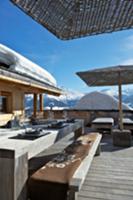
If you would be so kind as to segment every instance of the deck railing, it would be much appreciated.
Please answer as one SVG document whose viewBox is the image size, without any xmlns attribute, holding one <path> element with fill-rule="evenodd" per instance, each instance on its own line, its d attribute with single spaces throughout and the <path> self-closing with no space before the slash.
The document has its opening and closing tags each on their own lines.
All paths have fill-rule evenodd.
<svg viewBox="0 0 133 200">
<path fill-rule="evenodd" d="M 117 124 L 118 120 L 119 113 L 118 110 L 84 110 L 70 109 L 67 109 L 63 110 L 54 110 L 48 111 L 50 110 L 45 110 L 44 113 L 43 117 L 46 119 L 50 118 L 49 117 L 49 112 L 53 113 L 50 115 L 55 119 L 59 119 L 64 118 L 64 116 L 67 118 L 71 118 L 84 119 L 84 121 L 85 125 L 90 124 L 91 124 L 92 120 L 93 120 L 98 117 L 110 117 L 114 118 L 115 123 Z M 124 110 L 123 113 L 124 116 L 122 117 L 129 118 L 133 119 L 133 110 Z M 65 112 L 65 116 L 64 114 Z"/>
</svg>

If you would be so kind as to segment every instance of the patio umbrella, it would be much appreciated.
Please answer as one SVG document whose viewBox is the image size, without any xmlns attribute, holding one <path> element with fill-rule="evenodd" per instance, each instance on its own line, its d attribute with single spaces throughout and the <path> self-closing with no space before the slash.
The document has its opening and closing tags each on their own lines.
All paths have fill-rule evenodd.
<svg viewBox="0 0 133 200">
<path fill-rule="evenodd" d="M 121 131 L 123 128 L 123 122 L 122 117 L 123 119 L 122 102 L 122 84 L 132 84 L 133 82 L 133 65 L 130 65 L 126 66 L 117 66 L 113 67 L 101 68 L 98 69 L 81 72 L 77 72 L 76 74 L 83 80 L 84 80 L 87 85 L 92 86 L 109 86 L 118 85 L 119 95 L 119 124 Z"/>
<path fill-rule="evenodd" d="M 9 0 L 12 2 L 22 10 L 28 15 L 30 16 L 40 24 L 46 28 L 55 35 L 59 38 L 64 40 L 82 37 L 90 35 L 94 35 L 98 34 L 105 33 L 133 28 L 133 0 Z"/>
</svg>

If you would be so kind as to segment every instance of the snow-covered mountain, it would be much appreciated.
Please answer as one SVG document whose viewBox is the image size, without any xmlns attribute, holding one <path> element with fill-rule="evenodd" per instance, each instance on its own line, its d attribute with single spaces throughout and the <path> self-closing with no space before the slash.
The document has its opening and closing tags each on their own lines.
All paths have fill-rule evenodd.
<svg viewBox="0 0 133 200">
<path fill-rule="evenodd" d="M 56 107 L 57 109 L 57 107 L 70 108 L 75 106 L 78 101 L 79 101 L 82 96 L 84 96 L 84 93 L 79 92 L 75 91 L 65 91 L 62 95 L 58 97 L 50 95 L 44 95 L 44 106 L 48 108 L 52 107 Z M 25 100 L 25 104 L 28 109 L 31 108 L 33 103 L 32 104 L 33 96 L 31 95 L 27 95 Z"/>
<path fill-rule="evenodd" d="M 75 106 L 78 102 L 85 94 L 86 93 L 83 93 L 75 91 L 67 91 L 59 97 L 57 97 L 49 95 L 45 95 L 44 98 L 44 106 L 47 107 L 54 107 L 59 108 L 63 107 L 70 108 L 76 107 Z M 129 106 L 133 108 L 133 88 L 123 88 L 123 102 L 127 104 Z M 118 98 L 118 92 L 117 88 L 115 89 L 110 89 L 102 90 L 104 93 L 116 98 Z M 32 95 L 28 95 L 26 98 L 25 104 L 27 108 L 31 108 L 32 106 Z"/>
<path fill-rule="evenodd" d="M 64 107 L 71 107 L 75 106 L 76 102 L 83 96 L 84 96 L 84 94 L 76 91 L 65 91 L 62 95 L 58 97 L 47 95 L 45 97 L 45 105 L 49 106 L 53 105 L 51 106 Z"/>
<path fill-rule="evenodd" d="M 97 92 L 92 92 L 85 95 L 78 101 L 75 107 L 75 108 L 81 110 L 79 109 L 83 110 L 81 109 L 88 110 L 86 109 L 92 110 L 90 109 L 95 110 L 118 110 L 118 100 L 116 98 L 105 93 L 96 91 Z M 130 107 L 123 103 L 122 106 L 124 110 L 130 110 Z"/>
<path fill-rule="evenodd" d="M 127 104 L 129 106 L 133 108 L 133 87 L 130 86 L 130 87 L 123 86 L 122 94 L 122 98 L 123 102 Z M 118 89 L 116 89 L 118 88 L 114 89 L 103 90 L 101 91 L 111 96 L 118 98 Z"/>
</svg>

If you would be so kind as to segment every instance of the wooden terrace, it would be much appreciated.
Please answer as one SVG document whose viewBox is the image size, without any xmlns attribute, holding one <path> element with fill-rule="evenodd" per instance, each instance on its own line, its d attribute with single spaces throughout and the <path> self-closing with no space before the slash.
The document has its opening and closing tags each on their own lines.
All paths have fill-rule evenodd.
<svg viewBox="0 0 133 200">
<path fill-rule="evenodd" d="M 114 147 L 112 144 L 112 139 L 110 135 L 104 135 L 101 142 L 101 149 L 102 151 L 100 156 L 98 156 L 94 157 L 94 158 L 83 185 L 77 196 L 77 200 L 132 200 L 133 198 L 133 192 L 132 188 L 133 182 L 133 156 L 132 158 L 133 152 L 133 145 L 129 148 Z M 58 142 L 53 145 L 52 147 L 38 155 L 37 157 L 30 161 L 30 171 L 32 172 L 41 166 L 42 159 L 43 157 L 43 164 L 45 159 L 46 163 L 49 155 L 55 155 L 55 154 L 60 152 L 63 148 L 71 143 L 71 140 L 73 135 L 71 134 L 70 134 Z"/>
<path fill-rule="evenodd" d="M 132 158 L 133 150 L 133 146 L 129 148 L 125 148 L 115 147 L 112 145 L 112 141 L 111 137 L 106 135 L 102 140 L 101 146 L 102 148 L 102 152 L 100 156 L 101 157 L 95 157 L 93 160 L 92 164 L 82 188 L 78 196 L 78 200 L 95 200 L 99 199 L 104 200 L 129 200 L 133 199 L 133 192 L 132 188 L 133 182 L 133 156 Z"/>
</svg>

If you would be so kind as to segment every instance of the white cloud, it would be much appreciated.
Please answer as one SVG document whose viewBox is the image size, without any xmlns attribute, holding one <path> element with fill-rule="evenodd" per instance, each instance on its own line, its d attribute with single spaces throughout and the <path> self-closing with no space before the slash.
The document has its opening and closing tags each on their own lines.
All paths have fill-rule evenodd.
<svg viewBox="0 0 133 200">
<path fill-rule="evenodd" d="M 120 63 L 123 65 L 133 65 L 133 58 L 132 58 L 125 60 Z"/>
<path fill-rule="evenodd" d="M 52 54 L 43 58 L 46 59 L 47 63 L 54 65 L 55 64 L 59 61 L 59 55 L 57 54 Z"/>
<path fill-rule="evenodd" d="M 116 86 L 115 88 L 105 89 L 107 90 L 102 90 L 100 91 L 106 94 L 108 94 L 108 95 L 113 97 L 118 95 L 118 88 Z"/>
<path fill-rule="evenodd" d="M 133 35 L 130 36 L 125 39 L 125 45 L 124 45 L 127 50 L 129 50 L 133 49 Z"/>
<path fill-rule="evenodd" d="M 80 99 L 83 95 L 84 97 L 84 93 L 78 91 L 68 90 L 64 89 L 63 92 L 63 94 L 58 97 L 53 96 L 49 95 L 48 96 L 58 100 L 67 101 L 69 98 L 69 100 Z"/>
</svg>

